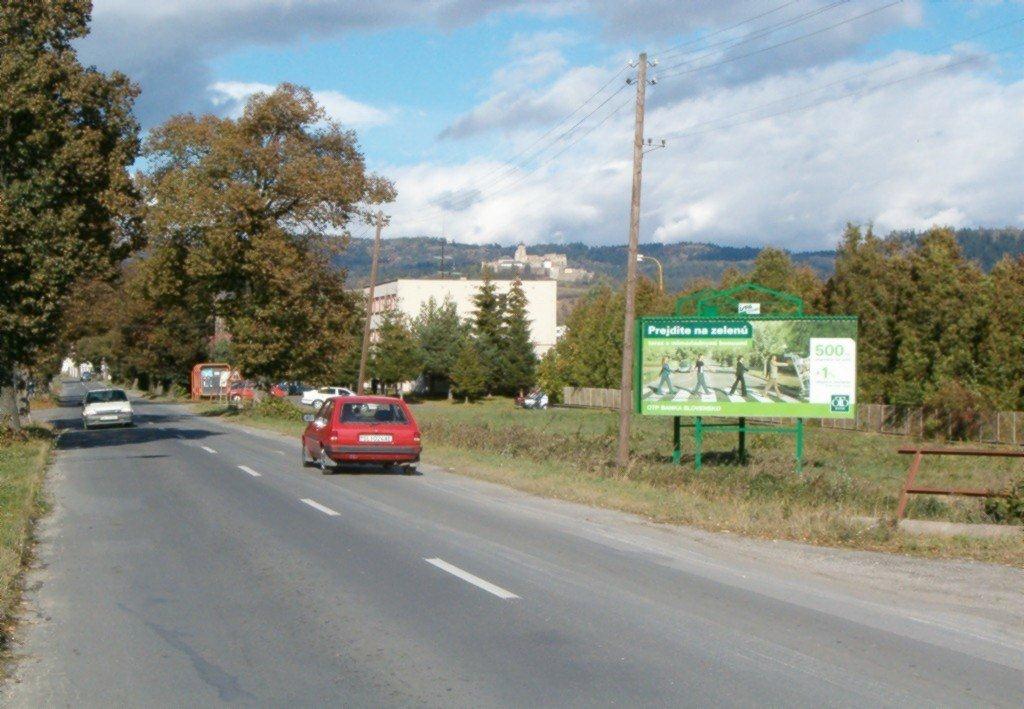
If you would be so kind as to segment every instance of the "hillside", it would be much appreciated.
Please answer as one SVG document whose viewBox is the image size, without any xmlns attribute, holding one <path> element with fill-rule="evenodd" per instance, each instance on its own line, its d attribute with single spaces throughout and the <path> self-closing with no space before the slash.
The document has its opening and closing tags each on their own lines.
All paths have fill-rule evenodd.
<svg viewBox="0 0 1024 709">
<path fill-rule="evenodd" d="M 666 289 L 681 289 L 687 281 L 699 277 L 719 278 L 727 268 L 734 267 L 744 270 L 750 269 L 761 247 L 734 247 L 703 243 L 686 242 L 670 244 L 642 244 L 641 252 L 661 260 L 665 270 Z M 400 277 L 429 277 L 438 275 L 441 261 L 442 241 L 435 237 L 404 237 L 383 240 L 379 280 L 384 281 Z M 620 281 L 625 277 L 626 245 L 590 246 L 579 242 L 564 244 L 538 244 L 527 247 L 532 255 L 553 252 L 567 254 L 570 265 L 593 271 L 598 280 Z M 967 257 L 976 261 L 988 272 L 1005 254 L 1015 257 L 1024 255 L 1024 228 L 1007 227 L 964 229 L 957 230 L 956 235 Z M 453 243 L 450 239 L 444 246 L 445 268 L 446 273 L 474 277 L 479 275 L 481 261 L 512 255 L 515 245 Z M 335 260 L 338 265 L 348 270 L 350 282 L 359 286 L 368 280 L 372 251 L 372 239 L 354 239 L 347 250 Z M 834 251 L 791 252 L 794 261 L 808 265 L 824 277 L 832 272 Z M 893 232 L 888 238 L 906 243 L 918 238 L 915 232 Z M 641 266 L 644 273 L 655 276 L 655 266 Z"/>
<path fill-rule="evenodd" d="M 759 249 L 752 247 L 739 248 L 697 243 L 678 243 L 674 244 L 644 244 L 641 252 L 657 258 L 664 264 L 666 289 L 679 289 L 690 279 L 703 276 L 718 278 L 725 269 L 733 266 L 743 269 L 751 267 Z M 429 277 L 438 275 L 441 258 L 441 239 L 433 237 L 403 237 L 382 241 L 379 282 L 401 277 Z M 590 246 L 580 243 L 564 244 L 537 244 L 528 246 L 530 254 L 554 252 L 567 254 L 570 265 L 593 271 L 598 280 L 621 281 L 625 276 L 626 246 Z M 474 277 L 480 275 L 480 262 L 514 254 L 515 246 L 462 244 L 449 242 L 444 245 L 446 273 Z M 347 269 L 352 283 L 363 284 L 368 278 L 372 254 L 372 239 L 354 239 L 345 253 L 335 260 L 338 265 Z M 793 253 L 794 260 L 807 264 L 824 275 L 832 269 L 833 252 Z M 648 267 L 653 278 L 655 269 L 653 265 Z"/>
</svg>

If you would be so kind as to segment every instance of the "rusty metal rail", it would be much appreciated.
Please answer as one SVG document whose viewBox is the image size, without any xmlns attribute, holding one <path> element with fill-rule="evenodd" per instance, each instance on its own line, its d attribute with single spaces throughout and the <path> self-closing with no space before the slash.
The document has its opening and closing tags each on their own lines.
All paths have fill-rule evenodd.
<svg viewBox="0 0 1024 709">
<path fill-rule="evenodd" d="M 909 495 L 914 494 L 977 497 L 1008 497 L 1009 493 L 983 489 L 939 488 L 914 486 L 924 455 L 943 456 L 941 455 L 960 456 L 1017 458 L 1024 458 L 1024 451 L 1015 450 L 1011 451 L 1003 450 L 959 448 L 940 448 L 912 446 L 899 448 L 898 453 L 906 455 L 913 455 L 907 478 L 902 489 L 897 510 L 897 520 L 903 519 Z"/>
</svg>

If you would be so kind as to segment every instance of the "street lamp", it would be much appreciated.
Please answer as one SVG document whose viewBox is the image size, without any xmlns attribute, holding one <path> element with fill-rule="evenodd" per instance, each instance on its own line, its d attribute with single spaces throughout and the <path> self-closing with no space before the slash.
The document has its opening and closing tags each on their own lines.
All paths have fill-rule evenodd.
<svg viewBox="0 0 1024 709">
<path fill-rule="evenodd" d="M 663 272 L 663 264 L 656 258 L 651 256 L 647 256 L 637 253 L 637 262 L 640 263 L 646 261 L 652 261 L 657 265 L 658 271 L 659 292 L 664 293 Z"/>
</svg>

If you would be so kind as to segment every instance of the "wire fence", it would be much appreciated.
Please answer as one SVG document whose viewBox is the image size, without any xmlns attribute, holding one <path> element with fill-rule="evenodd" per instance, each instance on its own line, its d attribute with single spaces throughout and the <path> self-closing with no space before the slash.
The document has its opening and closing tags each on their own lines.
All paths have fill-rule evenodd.
<svg viewBox="0 0 1024 709">
<path fill-rule="evenodd" d="M 926 440 L 949 440 L 1010 445 L 1024 445 L 1024 412 L 1014 411 L 992 412 L 973 410 L 953 410 L 929 407 L 914 407 L 878 404 L 857 404 L 855 419 L 807 419 L 825 428 L 883 434 Z M 620 391 L 616 389 L 577 387 L 564 387 L 562 399 L 563 405 L 571 407 L 617 409 L 620 404 Z M 783 424 L 793 419 L 771 417 L 748 417 L 752 419 L 774 424 Z"/>
</svg>

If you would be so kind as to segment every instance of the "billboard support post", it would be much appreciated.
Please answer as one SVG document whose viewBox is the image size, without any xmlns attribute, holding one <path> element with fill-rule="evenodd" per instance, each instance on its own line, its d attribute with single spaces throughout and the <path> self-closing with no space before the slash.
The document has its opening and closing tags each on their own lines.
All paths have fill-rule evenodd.
<svg viewBox="0 0 1024 709">
<path fill-rule="evenodd" d="M 676 415 L 673 419 L 673 463 L 677 464 L 681 464 L 681 417 Z"/>
<path fill-rule="evenodd" d="M 738 459 L 741 464 L 746 464 L 746 417 L 739 417 L 738 420 L 739 427 L 738 436 Z"/>
<path fill-rule="evenodd" d="M 848 316 L 805 315 L 802 298 L 750 282 L 718 291 L 705 290 L 676 300 L 675 315 L 638 318 L 634 334 L 637 355 L 634 359 L 634 411 L 642 415 L 672 416 L 673 463 L 682 464 L 682 426 L 694 429 L 694 467 L 700 471 L 704 461 L 703 440 L 708 432 L 737 432 L 736 461 L 748 463 L 747 434 L 771 433 L 795 436 L 795 469 L 802 475 L 805 453 L 805 418 L 855 418 L 857 318 Z M 788 419 L 792 425 L 748 424 L 748 419 Z M 757 297 L 769 296 L 768 308 L 750 300 L 751 292 Z M 733 422 L 713 422 L 715 417 L 735 418 Z M 682 417 L 691 418 L 692 423 L 682 423 Z"/>
<path fill-rule="evenodd" d="M 803 469 L 804 447 L 804 419 L 799 417 L 796 421 L 796 470 L 799 475 L 802 475 Z"/>
</svg>

